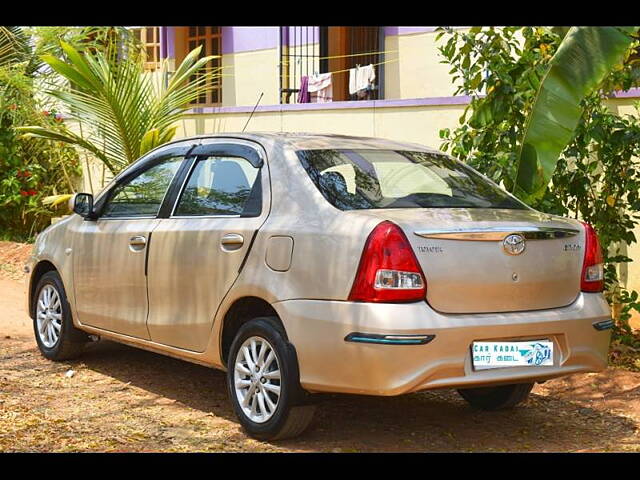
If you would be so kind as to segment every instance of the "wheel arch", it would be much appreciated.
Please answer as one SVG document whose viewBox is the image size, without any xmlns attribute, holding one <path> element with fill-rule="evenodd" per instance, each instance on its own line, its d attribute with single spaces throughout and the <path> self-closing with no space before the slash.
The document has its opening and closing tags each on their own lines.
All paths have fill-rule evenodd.
<svg viewBox="0 0 640 480">
<path fill-rule="evenodd" d="M 246 296 L 236 299 L 225 313 L 221 330 L 220 339 L 220 347 L 221 359 L 226 368 L 231 345 L 236 334 L 243 324 L 254 318 L 264 316 L 274 317 L 281 328 L 287 342 L 288 338 L 283 324 L 277 313 L 270 303 L 261 298 L 253 296 Z"/>
<path fill-rule="evenodd" d="M 28 295 L 28 310 L 29 316 L 33 319 L 35 315 L 33 297 L 34 299 L 35 290 L 40 279 L 43 275 L 51 271 L 60 272 L 57 268 L 51 261 L 47 260 L 41 260 L 34 266 L 33 271 L 31 275 L 30 280 Z"/>
</svg>

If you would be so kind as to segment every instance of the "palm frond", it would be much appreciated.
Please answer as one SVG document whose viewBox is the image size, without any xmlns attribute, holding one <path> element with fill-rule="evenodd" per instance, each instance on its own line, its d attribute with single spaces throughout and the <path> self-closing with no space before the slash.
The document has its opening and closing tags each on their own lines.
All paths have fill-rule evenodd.
<svg viewBox="0 0 640 480">
<path fill-rule="evenodd" d="M 211 56 L 200 57 L 201 47 L 195 49 L 187 55 L 166 84 L 155 85 L 152 75 L 143 72 L 142 64 L 134 58 L 123 57 L 114 62 L 110 54 L 101 52 L 81 52 L 68 43 L 61 42 L 66 61 L 51 55 L 44 55 L 42 59 L 59 74 L 70 82 L 71 88 L 53 90 L 48 93 L 66 104 L 69 109 L 69 115 L 84 127 L 80 136 L 69 132 L 45 132 L 35 127 L 27 127 L 26 134 L 54 139 L 63 136 L 70 143 L 75 143 L 95 154 L 114 173 L 146 152 L 170 140 L 177 130 L 175 124 L 196 99 L 210 88 L 211 79 L 220 72 L 204 71 L 204 67 L 215 57 Z M 167 76 L 166 61 L 162 71 L 163 78 Z"/>
<path fill-rule="evenodd" d="M 26 36 L 20 27 L 12 26 L 0 26 L 0 66 L 8 66 L 17 63 L 30 61 L 30 47 Z"/>
</svg>

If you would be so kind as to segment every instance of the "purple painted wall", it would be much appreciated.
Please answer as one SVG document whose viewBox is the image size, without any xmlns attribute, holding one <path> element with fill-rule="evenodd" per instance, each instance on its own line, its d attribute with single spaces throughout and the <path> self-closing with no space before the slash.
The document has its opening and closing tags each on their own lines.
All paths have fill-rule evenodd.
<svg viewBox="0 0 640 480">
<path fill-rule="evenodd" d="M 385 35 L 402 35 L 416 33 L 422 33 L 435 31 L 436 27 L 410 27 L 390 26 L 386 26 L 385 29 Z"/>
<path fill-rule="evenodd" d="M 296 27 L 289 26 L 287 30 L 285 31 L 285 35 L 288 35 L 289 46 L 298 46 L 316 43 L 319 43 L 320 35 L 319 31 L 319 27 L 301 27 L 305 30 L 300 34 L 300 29 Z"/>
<path fill-rule="evenodd" d="M 163 26 L 159 26 L 160 44 L 160 59 L 166 59 L 167 57 L 167 27 Z"/>
<path fill-rule="evenodd" d="M 618 98 L 631 98 L 640 97 L 640 88 L 632 88 L 627 91 L 619 91 L 615 93 L 614 93 L 613 97 Z"/>
<path fill-rule="evenodd" d="M 432 106 L 457 105 L 465 105 L 471 102 L 471 97 L 467 96 L 454 96 L 452 97 L 434 97 L 411 99 L 387 100 L 357 101 L 340 101 L 324 103 L 292 104 L 260 105 L 254 110 L 257 112 L 277 112 L 290 111 L 313 110 L 353 109 L 372 108 L 397 107 Z M 190 111 L 193 113 L 250 113 L 255 107 L 250 105 L 248 106 L 206 107 L 195 108 Z"/>
<path fill-rule="evenodd" d="M 235 53 L 273 48 L 277 48 L 279 41 L 279 27 L 222 27 L 222 54 Z"/>
<path fill-rule="evenodd" d="M 168 26 L 170 27 L 166 27 L 167 52 L 167 58 L 175 58 L 175 27 Z"/>
<path fill-rule="evenodd" d="M 277 48 L 279 43 L 280 27 L 276 26 L 273 27 L 222 27 L 222 53 L 226 54 Z M 306 28 L 300 37 L 299 30 L 293 27 L 289 27 L 285 31 L 285 36 L 288 36 L 290 46 L 298 46 L 319 42 L 319 27 L 314 27 L 308 30 Z"/>
</svg>

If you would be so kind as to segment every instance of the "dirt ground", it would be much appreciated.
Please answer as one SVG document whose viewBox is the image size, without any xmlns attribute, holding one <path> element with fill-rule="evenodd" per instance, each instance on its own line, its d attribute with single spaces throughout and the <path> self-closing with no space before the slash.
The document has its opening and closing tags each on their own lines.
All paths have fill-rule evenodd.
<svg viewBox="0 0 640 480">
<path fill-rule="evenodd" d="M 25 451 L 155 451 L 328 452 L 427 451 L 431 452 L 552 451 L 575 452 L 640 451 L 640 373 L 612 367 L 601 373 L 575 375 L 536 386 L 528 401 L 514 410 L 503 412 L 484 412 L 472 409 L 452 390 L 433 391 L 388 398 L 341 395 L 322 396 L 315 419 L 307 434 L 298 439 L 269 443 L 256 441 L 246 436 L 239 427 L 226 394 L 225 373 L 107 341 L 90 344 L 81 359 L 58 363 L 48 361 L 41 356 L 33 339 L 32 324 L 24 310 L 25 280 L 14 266 L 7 267 L 7 258 L 23 257 L 27 249 L 11 246 L 11 253 L 3 255 L 0 243 L 0 294 L 0 452 Z"/>
</svg>

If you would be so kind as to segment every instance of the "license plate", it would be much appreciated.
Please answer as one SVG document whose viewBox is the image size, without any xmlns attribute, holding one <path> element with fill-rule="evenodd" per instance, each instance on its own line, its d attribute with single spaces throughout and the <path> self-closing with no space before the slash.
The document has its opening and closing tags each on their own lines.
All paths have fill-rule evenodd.
<svg viewBox="0 0 640 480">
<path fill-rule="evenodd" d="M 529 366 L 553 366 L 553 342 L 548 340 L 533 340 L 531 341 L 501 342 L 473 342 L 472 347 L 472 362 L 474 369 L 478 370 L 495 368 Z"/>
</svg>

